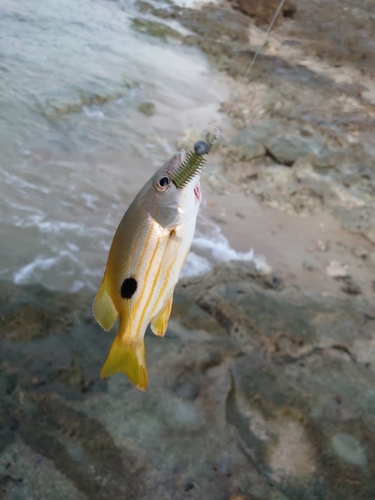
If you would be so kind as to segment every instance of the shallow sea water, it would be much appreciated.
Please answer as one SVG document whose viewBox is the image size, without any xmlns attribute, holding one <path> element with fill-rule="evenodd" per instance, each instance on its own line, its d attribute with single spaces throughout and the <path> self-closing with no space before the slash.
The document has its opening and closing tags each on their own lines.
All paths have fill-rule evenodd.
<svg viewBox="0 0 375 500">
<path fill-rule="evenodd" d="M 128 205 L 149 176 L 175 151 L 175 140 L 189 129 L 205 131 L 224 119 L 219 113 L 220 103 L 225 99 L 227 90 L 205 59 L 196 49 L 182 46 L 176 41 L 158 39 L 135 31 L 131 23 L 137 13 L 133 3 L 98 0 L 41 0 L 37 2 L 4 0 L 0 7 L 0 259 L 0 278 L 13 280 L 21 284 L 39 282 L 52 289 L 77 291 L 84 287 L 94 290 L 99 284 L 114 231 Z M 199 220 L 195 252 L 190 255 L 184 273 L 194 274 L 207 269 L 216 261 L 233 256 L 233 252 L 220 231 L 201 214 Z M 155 114 L 150 118 L 136 110 L 144 100 L 155 103 Z M 221 257 L 214 251 L 218 244 L 222 249 Z"/>
</svg>

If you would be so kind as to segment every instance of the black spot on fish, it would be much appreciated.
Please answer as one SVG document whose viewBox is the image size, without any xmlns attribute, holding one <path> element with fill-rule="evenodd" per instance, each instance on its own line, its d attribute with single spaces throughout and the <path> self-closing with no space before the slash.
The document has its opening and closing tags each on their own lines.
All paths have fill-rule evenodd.
<svg viewBox="0 0 375 500">
<path fill-rule="evenodd" d="M 137 289 L 137 281 L 132 277 L 125 279 L 121 286 L 120 293 L 122 298 L 125 299 L 129 299 L 133 296 Z"/>
</svg>

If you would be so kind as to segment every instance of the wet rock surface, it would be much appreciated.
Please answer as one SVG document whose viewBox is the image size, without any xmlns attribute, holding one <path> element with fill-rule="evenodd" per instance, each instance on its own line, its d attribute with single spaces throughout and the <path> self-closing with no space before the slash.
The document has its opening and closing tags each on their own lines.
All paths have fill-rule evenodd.
<svg viewBox="0 0 375 500">
<path fill-rule="evenodd" d="M 238 2 L 233 4 L 234 8 L 238 5 L 239 9 L 244 13 L 255 19 L 257 24 L 268 26 L 272 20 L 279 6 L 278 0 L 238 0 Z M 293 18 L 296 13 L 296 5 L 286 0 L 282 7 L 281 14 L 278 20 L 280 24 L 283 18 Z"/>
<path fill-rule="evenodd" d="M 162 340 L 147 333 L 146 342 L 150 385 L 145 393 L 138 392 L 121 374 L 100 382 L 99 372 L 115 332 L 106 335 L 91 317 L 91 295 L 74 295 L 49 292 L 39 286 L 18 287 L 8 282 L 1 283 L 0 330 L 0 497 L 4 499 L 180 499 L 189 498 L 226 499 L 371 499 L 374 490 L 375 442 L 374 400 L 375 366 L 374 314 L 371 307 L 363 300 L 344 300 L 307 294 L 283 285 L 276 276 L 261 276 L 253 264 L 234 262 L 219 266 L 207 275 L 181 282 L 176 292 L 172 316 L 167 334 Z M 26 314 L 33 319 L 25 336 L 22 318 Z"/>
<path fill-rule="evenodd" d="M 138 2 L 140 12 L 166 23 L 177 21 L 190 32 L 180 36 L 182 43 L 199 47 L 216 67 L 235 79 L 232 101 L 222 104 L 222 110 L 230 116 L 233 126 L 241 131 L 235 136 L 221 139 L 221 151 L 227 172 L 220 183 L 224 185 L 228 178 L 248 195 L 253 194 L 261 201 L 274 208 L 295 215 L 306 216 L 325 210 L 333 214 L 348 231 L 360 233 L 375 245 L 375 157 L 372 132 L 375 121 L 375 88 L 373 82 L 375 51 L 370 42 L 375 25 L 375 20 L 371 1 L 359 3 L 348 0 L 341 2 L 332 0 L 324 4 L 302 0 L 295 5 L 286 1 L 274 30 L 265 44 L 265 31 L 279 4 L 273 0 L 240 1 L 242 2 L 222 2 L 195 9 L 171 5 L 166 8 L 154 3 Z M 250 73 L 246 72 L 255 53 L 262 45 L 262 50 Z"/>
</svg>

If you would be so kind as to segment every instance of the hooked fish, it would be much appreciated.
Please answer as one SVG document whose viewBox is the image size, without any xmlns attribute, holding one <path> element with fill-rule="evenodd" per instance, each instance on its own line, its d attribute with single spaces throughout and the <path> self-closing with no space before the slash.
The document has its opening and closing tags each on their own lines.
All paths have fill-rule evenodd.
<svg viewBox="0 0 375 500">
<path fill-rule="evenodd" d="M 110 330 L 119 316 L 119 326 L 117 334 L 100 374 L 101 378 L 106 378 L 117 372 L 124 372 L 133 384 L 141 390 L 146 390 L 148 383 L 144 337 L 147 326 L 151 321 L 151 329 L 155 335 L 163 337 L 166 331 L 173 301 L 173 292 L 192 243 L 198 212 L 202 198 L 199 181 L 201 169 L 205 161 L 203 155 L 208 153 L 217 136 L 216 134 L 209 146 L 205 141 L 198 141 L 194 147 L 195 151 L 187 154 L 183 151 L 176 153 L 156 172 L 140 191 L 129 207 L 116 230 L 110 250 L 103 279 L 94 302 L 93 311 L 96 319 L 105 331 Z"/>
</svg>

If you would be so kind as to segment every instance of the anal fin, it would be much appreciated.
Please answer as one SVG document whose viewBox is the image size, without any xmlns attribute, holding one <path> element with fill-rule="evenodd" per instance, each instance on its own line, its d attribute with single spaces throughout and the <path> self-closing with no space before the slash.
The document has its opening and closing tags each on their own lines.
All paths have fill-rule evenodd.
<svg viewBox="0 0 375 500">
<path fill-rule="evenodd" d="M 154 334 L 158 336 L 163 337 L 167 329 L 169 319 L 171 312 L 173 300 L 173 295 L 171 295 L 162 309 L 151 321 L 151 329 Z"/>
<path fill-rule="evenodd" d="M 118 372 L 124 372 L 131 382 L 140 390 L 145 391 L 148 384 L 148 380 L 145 353 L 145 348 L 143 340 L 124 343 L 118 335 L 114 341 L 106 361 L 102 368 L 100 375 L 101 379 L 108 377 Z"/>
<path fill-rule="evenodd" d="M 97 321 L 102 327 L 104 330 L 109 331 L 113 326 L 118 316 L 118 313 L 106 289 L 106 283 L 104 280 L 94 300 L 93 311 L 94 315 Z"/>
</svg>

